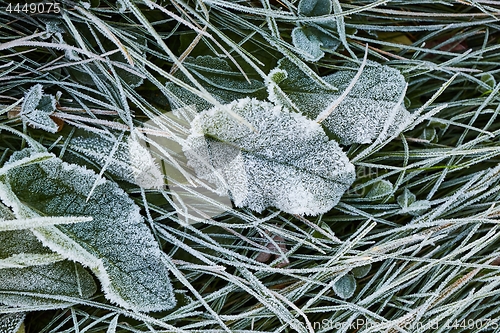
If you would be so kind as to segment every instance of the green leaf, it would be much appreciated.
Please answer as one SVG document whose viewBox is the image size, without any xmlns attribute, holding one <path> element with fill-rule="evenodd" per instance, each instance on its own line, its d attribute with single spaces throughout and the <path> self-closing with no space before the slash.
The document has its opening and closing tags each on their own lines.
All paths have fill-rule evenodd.
<svg viewBox="0 0 500 333">
<path fill-rule="evenodd" d="M 42 305 L 57 308 L 68 307 L 70 304 L 57 296 L 68 296 L 82 298 L 88 298 L 94 294 L 96 290 L 95 284 L 89 273 L 78 264 L 68 261 L 61 261 L 49 265 L 37 266 L 31 266 L 24 268 L 14 268 L 0 269 L 0 303 L 13 306 L 31 306 Z M 51 296 L 54 298 L 43 298 L 43 293 Z M 39 296 L 30 294 L 42 294 Z"/>
<path fill-rule="evenodd" d="M 331 13 L 333 8 L 332 0 L 300 0 L 298 7 L 298 13 L 302 15 L 309 16 L 320 16 L 327 15 Z"/>
<path fill-rule="evenodd" d="M 38 215 L 55 216 L 92 216 L 94 221 L 74 224 L 37 228 L 33 231 L 43 244 L 69 259 L 77 261 L 90 268 L 98 277 L 107 298 L 123 307 L 141 311 L 158 311 L 172 308 L 175 303 L 167 269 L 160 258 L 163 254 L 139 212 L 139 207 L 114 183 L 98 177 L 94 172 L 79 166 L 66 163 L 56 157 L 42 162 L 9 170 L 4 188 L 0 193 L 3 201 L 16 208 L 21 218 L 30 218 Z M 23 158 L 31 153 L 26 149 L 11 156 L 10 163 Z M 93 195 L 86 200 L 93 187 Z M 11 191 L 12 195 L 5 193 Z"/>
<path fill-rule="evenodd" d="M 404 209 L 408 207 L 416 201 L 416 196 L 407 189 L 405 188 L 402 194 L 397 197 L 397 201 L 401 208 Z"/>
<path fill-rule="evenodd" d="M 351 272 L 355 278 L 362 278 L 366 276 L 370 271 L 372 266 L 371 264 L 367 264 L 362 266 L 356 267 L 351 270 Z"/>
<path fill-rule="evenodd" d="M 14 306 L 29 305 L 42 305 L 57 308 L 65 307 L 69 305 L 66 301 L 57 300 L 58 296 L 69 296 L 83 298 L 88 298 L 95 293 L 96 287 L 92 276 L 79 264 L 65 260 L 59 255 L 54 253 L 46 247 L 28 230 L 12 231 L 0 232 L 0 303 Z M 54 297 L 55 299 L 26 295 L 25 293 L 47 294 Z"/>
<path fill-rule="evenodd" d="M 89 133 L 85 136 L 76 136 L 70 140 L 69 148 L 82 154 L 101 167 L 106 166 L 106 171 L 122 180 L 135 184 L 147 189 L 159 188 L 164 185 L 164 177 L 157 163 L 145 145 L 135 138 L 127 136 L 125 141 L 116 142 L 107 137 L 96 134 Z"/>
<path fill-rule="evenodd" d="M 431 208 L 431 204 L 430 201 L 426 200 L 418 200 L 411 204 L 408 208 L 404 209 L 403 208 L 403 212 L 409 213 L 410 215 L 415 216 L 419 216 L 426 212 L 427 210 Z"/>
<path fill-rule="evenodd" d="M 301 26 L 293 29 L 291 35 L 294 46 L 302 51 L 301 54 L 304 59 L 310 61 L 317 61 L 323 57 L 325 53 L 320 48 L 330 49 L 332 52 L 340 45 L 340 41 L 328 34 L 314 27 L 308 26 Z"/>
<path fill-rule="evenodd" d="M 374 200 L 384 199 L 383 198 L 392 194 L 394 189 L 392 183 L 386 180 L 382 180 L 377 182 L 376 182 L 367 194 L 366 197 L 371 199 Z"/>
<path fill-rule="evenodd" d="M 249 208 L 261 212 L 267 207 L 272 206 L 289 213 L 315 215 L 326 212 L 336 205 L 355 177 L 354 168 L 336 142 L 329 141 L 320 125 L 299 114 L 291 112 L 285 108 L 254 99 L 245 98 L 224 106 L 253 124 L 254 131 L 239 123 L 224 110 L 215 107 L 200 114 L 193 120 L 191 134 L 187 140 L 189 146 L 185 148 L 185 153 L 198 176 L 217 184 L 219 193 L 223 195 L 229 192 L 236 206 Z"/>
<path fill-rule="evenodd" d="M 18 313 L 13 313 L 5 314 L 0 316 L 0 332 L 5 333 L 17 333 L 23 323 L 26 316 L 27 315 L 23 312 L 16 312 Z"/>
<path fill-rule="evenodd" d="M 404 108 L 403 99 L 406 87 L 406 83 L 403 76 L 395 69 L 368 61 L 364 70 L 352 89 L 343 100 L 322 123 L 342 144 L 346 145 L 356 143 L 371 143 L 382 133 L 381 140 L 396 134 L 403 130 L 412 119 L 411 114 Z M 325 81 L 338 89 L 338 91 L 325 89 L 317 84 L 313 79 L 307 77 L 294 65 L 286 59 L 281 59 L 276 70 L 272 71 L 268 79 L 268 91 L 270 100 L 292 108 L 306 115 L 311 119 L 315 119 L 335 102 L 346 89 L 356 74 L 356 70 L 343 70 L 321 78 Z M 285 72 L 287 78 L 278 83 L 272 81 L 277 71 Z"/>
<path fill-rule="evenodd" d="M 343 299 L 347 299 L 351 297 L 354 293 L 356 288 L 356 281 L 353 275 L 349 274 L 347 274 L 343 276 L 338 280 L 337 280 L 333 286 L 333 290 L 337 296 Z"/>
<path fill-rule="evenodd" d="M 49 117 L 56 109 L 56 102 L 54 96 L 43 94 L 43 90 L 42 85 L 38 84 L 29 89 L 25 95 L 20 114 L 22 121 L 33 127 L 53 133 L 57 132 L 59 126 Z"/>
<path fill-rule="evenodd" d="M 265 88 L 263 83 L 254 79 L 250 79 L 250 83 L 248 83 L 241 72 L 233 70 L 225 60 L 210 56 L 200 56 L 195 58 L 188 57 L 183 64 L 189 69 L 191 73 L 206 90 L 217 100 L 223 104 L 249 96 L 258 97 L 265 97 Z M 191 93 L 171 82 L 168 82 L 165 87 L 172 92 L 173 96 L 168 97 L 172 108 L 182 108 L 188 105 L 196 105 L 198 112 L 214 106 L 201 97 Z M 179 70 L 175 74 L 176 77 L 189 84 L 192 85 L 191 81 Z"/>
<path fill-rule="evenodd" d="M 491 74 L 490 73 L 486 73 L 481 75 L 481 81 L 486 84 L 489 88 L 486 88 L 482 86 L 479 86 L 478 89 L 481 93 L 485 93 L 490 91 L 494 89 L 496 85 L 496 81 L 495 77 Z"/>
<path fill-rule="evenodd" d="M 397 201 L 402 209 L 401 213 L 407 213 L 414 216 L 418 216 L 422 214 L 432 206 L 428 200 L 416 200 L 416 196 L 407 189 L 405 189 L 403 193 L 397 197 Z"/>
</svg>

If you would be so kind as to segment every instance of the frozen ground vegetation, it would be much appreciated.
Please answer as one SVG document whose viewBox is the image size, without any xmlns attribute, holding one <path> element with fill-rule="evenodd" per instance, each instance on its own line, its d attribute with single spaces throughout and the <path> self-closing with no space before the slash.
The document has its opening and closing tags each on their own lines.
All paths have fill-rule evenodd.
<svg viewBox="0 0 500 333">
<path fill-rule="evenodd" d="M 117 0 L 63 0 L 56 7 L 46 2 L 0 3 L 0 333 L 232 332 L 243 333 L 286 332 L 499 332 L 500 238 L 498 227 L 500 191 L 499 139 L 500 83 L 500 4 L 491 0 L 346 1 L 332 0 Z"/>
</svg>

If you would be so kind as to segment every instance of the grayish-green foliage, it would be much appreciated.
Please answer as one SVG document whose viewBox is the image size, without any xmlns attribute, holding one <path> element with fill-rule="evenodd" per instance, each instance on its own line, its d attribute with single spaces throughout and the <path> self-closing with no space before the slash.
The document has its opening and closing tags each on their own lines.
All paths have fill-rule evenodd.
<svg viewBox="0 0 500 333">
<path fill-rule="evenodd" d="M 327 15 L 332 12 L 333 5 L 331 0 L 301 0 L 298 5 L 298 13 L 307 16 L 318 16 Z"/>
<path fill-rule="evenodd" d="M 0 333 L 17 333 L 23 322 L 26 316 L 27 315 L 23 312 L 19 312 L 15 313 L 7 314 L 0 316 Z"/>
<path fill-rule="evenodd" d="M 49 116 L 56 110 L 56 102 L 54 96 L 46 94 L 43 94 L 43 89 L 41 83 L 32 87 L 25 95 L 20 114 L 23 121 L 32 126 L 49 132 L 56 133 L 58 126 Z"/>
<path fill-rule="evenodd" d="M 184 65 L 188 68 L 201 85 L 219 102 L 223 104 L 231 102 L 248 96 L 261 97 L 265 94 L 265 88 L 262 82 L 251 78 L 249 83 L 241 73 L 231 68 L 226 60 L 210 56 L 200 56 L 195 58 L 189 57 L 185 60 Z M 172 109 L 195 105 L 199 111 L 212 107 L 213 105 L 201 97 L 186 90 L 171 82 L 167 82 L 166 87 L 173 95 L 168 96 Z M 174 75 L 181 80 L 189 84 L 190 82 L 182 72 L 178 71 Z"/>
<path fill-rule="evenodd" d="M 48 228 L 37 228 L 35 234 L 46 246 L 68 258 L 79 262 L 92 269 L 99 279 L 106 296 L 112 301 L 124 307 L 142 311 L 156 311 L 170 308 L 175 304 L 167 270 L 161 259 L 162 253 L 140 214 L 139 209 L 129 197 L 114 183 L 98 177 L 94 172 L 83 167 L 65 163 L 56 157 L 42 162 L 8 170 L 6 181 L 10 189 L 26 209 L 50 216 L 73 215 L 93 216 L 94 221 Z M 29 149 L 13 154 L 10 162 L 14 162 L 30 154 Z M 93 194 L 87 199 L 93 188 Z"/>
<path fill-rule="evenodd" d="M 357 82 L 349 93 L 322 123 L 333 135 L 337 137 L 340 143 L 346 145 L 356 143 L 371 143 L 381 135 L 381 140 L 397 134 L 407 126 L 413 118 L 403 105 L 403 99 L 406 87 L 406 83 L 403 76 L 395 69 L 372 62 L 368 62 Z M 327 82 L 338 89 L 338 91 L 327 90 L 317 84 L 311 79 L 304 75 L 302 71 L 288 61 L 284 59 L 280 61 L 279 66 L 270 73 L 268 84 L 269 99 L 274 102 L 293 107 L 313 119 L 331 106 L 348 86 L 356 74 L 356 70 L 342 70 L 322 78 Z"/>
<path fill-rule="evenodd" d="M 128 136 L 123 140 L 114 139 L 114 141 L 108 137 L 94 134 L 90 134 L 86 136 L 75 136 L 70 142 L 71 149 L 82 154 L 101 167 L 105 167 L 106 171 L 122 180 L 125 180 L 147 189 L 160 187 L 164 185 L 163 175 L 148 149 L 147 149 L 135 138 Z"/>
<path fill-rule="evenodd" d="M 41 242 L 28 230 L 0 232 L 0 263 L 10 260 L 12 268 L 1 264 L 0 271 L 0 303 L 16 306 L 39 306 L 59 308 L 68 306 L 68 302 L 60 300 L 60 296 L 70 296 L 82 298 L 87 298 L 93 295 L 97 289 L 92 277 L 81 265 L 66 260 L 62 261 L 46 262 L 41 260 L 53 253 L 49 248 L 43 246 Z M 30 257 L 34 259 L 21 265 L 22 258 L 26 259 Z M 12 261 L 17 257 L 17 263 Z"/>
<path fill-rule="evenodd" d="M 333 290 L 337 296 L 343 299 L 347 299 L 353 296 L 354 293 L 356 289 L 356 281 L 353 275 L 351 274 L 346 274 L 339 278 L 333 285 Z"/>
<path fill-rule="evenodd" d="M 320 25 L 307 24 L 307 21 L 294 28 L 291 33 L 292 41 L 295 47 L 300 50 L 300 55 L 309 61 L 317 61 L 322 58 L 325 54 L 322 49 L 327 49 L 330 51 L 335 51 L 340 44 L 340 41 L 333 34 L 326 31 L 325 28 L 335 27 L 335 20 L 330 18 L 331 19 L 322 20 Z M 332 12 L 333 5 L 331 0 L 301 0 L 298 5 L 298 11 L 299 15 L 309 16 L 313 17 L 318 16 L 326 16 Z"/>
<path fill-rule="evenodd" d="M 251 129 L 230 117 L 225 110 L 215 107 L 198 115 L 192 123 L 192 133 L 188 139 L 189 145 L 185 152 L 199 176 L 218 184 L 221 195 L 229 191 L 237 207 L 248 207 L 259 212 L 263 211 L 266 207 L 273 206 L 286 212 L 297 214 L 317 215 L 331 209 L 354 180 L 354 168 L 336 142 L 329 141 L 320 125 L 299 114 L 291 112 L 281 106 L 253 99 L 247 98 L 235 101 L 225 106 L 248 121 L 255 128 Z"/>
</svg>

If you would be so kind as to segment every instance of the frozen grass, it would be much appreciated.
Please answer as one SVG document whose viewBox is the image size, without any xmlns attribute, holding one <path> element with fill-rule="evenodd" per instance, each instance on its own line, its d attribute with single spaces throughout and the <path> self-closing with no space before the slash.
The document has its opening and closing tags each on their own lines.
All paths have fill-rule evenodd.
<svg viewBox="0 0 500 333">
<path fill-rule="evenodd" d="M 206 88 L 205 80 L 211 79 L 183 62 L 189 57 L 208 54 L 226 59 L 240 80 L 263 81 L 283 55 L 304 70 L 304 74 L 324 85 L 320 77 L 346 67 L 358 68 L 368 43 L 368 58 L 400 70 L 408 81 L 405 104 L 417 116 L 413 124 L 399 136 L 369 145 L 353 145 L 345 149 L 357 172 L 356 182 L 332 211 L 313 218 L 286 214 L 270 208 L 258 215 L 249 210 L 218 207 L 227 213 L 197 224 L 185 224 L 185 216 L 174 211 L 175 202 L 168 190 L 144 190 L 123 181 L 104 170 L 104 174 L 117 181 L 142 208 L 142 212 L 164 250 L 179 304 L 169 312 L 140 314 L 109 304 L 100 293 L 90 300 L 66 297 L 75 306 L 62 310 L 0 306 L 0 313 L 29 312 L 25 322 L 26 332 L 331 332 L 483 332 L 496 331 L 500 299 L 499 234 L 498 230 L 500 175 L 498 164 L 500 127 L 498 122 L 500 81 L 499 24 L 500 7 L 497 1 L 480 0 L 462 1 L 332 1 L 336 25 L 325 30 L 341 42 L 336 51 L 322 49 L 327 54 L 314 64 L 301 61 L 301 51 L 292 44 L 291 31 L 299 24 L 318 25 L 325 17 L 297 17 L 298 1 L 243 1 L 207 0 L 162 2 L 121 0 L 116 3 L 92 0 L 92 7 L 66 2 L 62 14 L 36 15 L 0 11 L 0 86 L 2 163 L 32 137 L 62 158 L 95 168 L 99 172 L 102 168 L 71 149 L 70 138 L 89 130 L 109 138 L 119 138 L 152 118 L 171 140 L 181 142 L 183 128 L 162 113 L 170 111 L 169 102 L 178 98 L 164 85 L 170 81 L 216 106 L 221 104 Z M 24 93 L 35 84 L 42 84 L 46 94 L 61 92 L 53 119 L 65 126 L 54 135 L 23 125 L 18 116 Z M 343 300 L 332 289 L 356 268 L 371 264 L 368 275 L 356 279 L 357 287 L 352 297 Z M 223 205 L 206 197 L 198 197 L 208 206 Z M 24 140 L 7 128 L 26 133 Z M 274 255 L 263 263 L 262 252 Z M 176 152 L 164 150 L 161 154 L 173 156 Z M 186 166 L 171 164 L 180 170 Z"/>
</svg>

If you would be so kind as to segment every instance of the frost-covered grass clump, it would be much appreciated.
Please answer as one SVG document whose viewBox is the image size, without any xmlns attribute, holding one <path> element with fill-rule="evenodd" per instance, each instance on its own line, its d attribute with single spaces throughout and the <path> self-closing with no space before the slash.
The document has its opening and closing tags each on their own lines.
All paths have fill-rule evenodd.
<svg viewBox="0 0 500 333">
<path fill-rule="evenodd" d="M 202 332 L 498 332 L 500 290 L 499 211 L 499 82 L 498 21 L 500 6 L 494 1 L 339 1 L 335 0 L 253 1 L 204 0 L 182 1 L 125 0 L 116 2 L 94 1 L 62 1 L 59 12 L 37 5 L 36 11 L 0 4 L 0 332 Z"/>
</svg>

